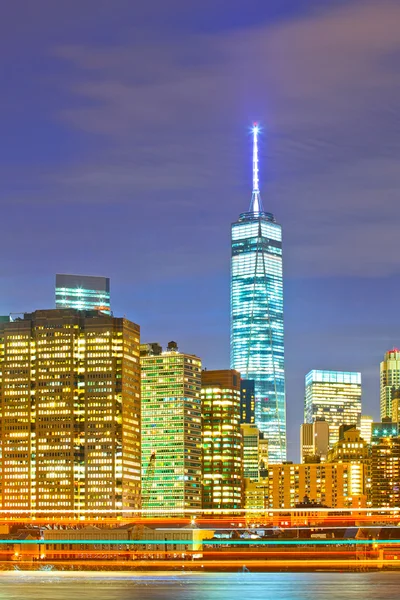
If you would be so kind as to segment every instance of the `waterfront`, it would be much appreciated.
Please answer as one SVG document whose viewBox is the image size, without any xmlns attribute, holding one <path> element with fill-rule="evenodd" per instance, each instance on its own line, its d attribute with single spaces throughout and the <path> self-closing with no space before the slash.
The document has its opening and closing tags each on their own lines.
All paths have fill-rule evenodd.
<svg viewBox="0 0 400 600">
<path fill-rule="evenodd" d="M 139 574 L 103 572 L 99 573 L 80 573 L 7 571 L 0 573 L 0 600 L 22 600 L 28 597 L 32 600 L 68 600 L 76 598 L 83 600 L 158 600 L 166 598 L 177 600 L 232 600 L 243 595 L 254 600 L 340 600 L 391 600 L 397 598 L 400 581 L 400 574 L 391 572 L 379 573 L 227 573 L 203 573 L 199 574 L 183 573 L 143 573 Z"/>
</svg>

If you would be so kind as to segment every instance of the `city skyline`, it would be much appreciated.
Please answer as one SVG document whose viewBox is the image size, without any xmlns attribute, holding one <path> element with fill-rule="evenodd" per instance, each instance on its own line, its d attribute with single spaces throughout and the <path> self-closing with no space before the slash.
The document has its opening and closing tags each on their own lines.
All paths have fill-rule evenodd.
<svg viewBox="0 0 400 600">
<path fill-rule="evenodd" d="M 400 220 L 397 123 L 399 110 L 397 65 L 399 5 L 391 1 L 326 3 L 267 3 L 254 0 L 227 13 L 218 0 L 206 10 L 175 1 L 168 8 L 159 2 L 149 29 L 149 10 L 124 2 L 119 11 L 88 11 L 77 21 L 65 6 L 26 5 L 28 27 L 23 29 L 16 5 L 7 5 L 0 24 L 4 51 L 1 56 L 5 111 L 1 117 L 5 141 L 0 152 L 2 180 L 0 200 L 2 222 L 0 315 L 52 307 L 55 272 L 105 273 L 112 280 L 114 313 L 141 324 L 144 340 L 156 339 L 163 343 L 178 338 L 183 351 L 196 352 L 208 369 L 229 368 L 229 225 L 243 209 L 249 183 L 249 147 L 243 142 L 247 125 L 255 119 L 264 125 L 262 190 L 285 232 L 285 336 L 289 458 L 298 457 L 298 429 L 303 417 L 304 376 L 311 368 L 361 371 L 363 378 L 363 411 L 379 420 L 379 365 L 386 351 L 399 345 L 400 325 L 396 323 L 398 275 L 397 243 Z"/>
</svg>

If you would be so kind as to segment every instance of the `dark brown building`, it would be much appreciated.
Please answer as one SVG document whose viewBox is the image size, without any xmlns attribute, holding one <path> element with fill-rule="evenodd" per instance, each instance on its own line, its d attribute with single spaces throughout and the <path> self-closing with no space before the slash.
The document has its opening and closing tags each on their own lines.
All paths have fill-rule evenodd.
<svg viewBox="0 0 400 600">
<path fill-rule="evenodd" d="M 203 508 L 240 509 L 243 505 L 244 499 L 243 476 L 243 446 L 240 422 L 240 373 L 234 370 L 216 370 L 212 371 L 204 370 L 202 374 L 202 382 L 203 442 Z"/>
</svg>

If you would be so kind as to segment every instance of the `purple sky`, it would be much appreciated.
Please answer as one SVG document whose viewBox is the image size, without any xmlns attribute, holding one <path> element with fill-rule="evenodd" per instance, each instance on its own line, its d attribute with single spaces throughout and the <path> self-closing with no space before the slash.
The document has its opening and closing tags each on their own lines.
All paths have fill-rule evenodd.
<svg viewBox="0 0 400 600">
<path fill-rule="evenodd" d="M 251 140 L 248 127 L 255 119 L 262 123 L 260 178 L 264 208 L 274 213 L 284 232 L 285 312 L 289 457 L 298 459 L 298 430 L 303 416 L 304 374 L 313 367 L 362 371 L 364 412 L 378 417 L 379 363 L 385 350 L 400 344 L 399 276 L 400 272 L 400 78 L 397 70 L 400 60 L 400 5 L 397 0 L 361 1 L 241 0 L 145 0 L 68 0 L 15 0 L 4 5 L 0 22 L 1 143 L 0 148 L 0 314 L 54 306 L 54 273 L 65 272 L 110 276 L 114 314 L 127 316 L 141 325 L 143 342 L 177 340 L 182 350 L 200 355 L 207 368 L 229 368 L 229 303 L 230 223 L 248 208 L 251 192 Z"/>
</svg>

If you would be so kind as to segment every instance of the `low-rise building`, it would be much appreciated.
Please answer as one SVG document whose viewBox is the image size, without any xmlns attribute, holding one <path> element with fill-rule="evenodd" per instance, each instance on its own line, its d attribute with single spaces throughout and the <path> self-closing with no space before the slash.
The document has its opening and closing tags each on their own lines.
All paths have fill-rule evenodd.
<svg viewBox="0 0 400 600">
<path fill-rule="evenodd" d="M 112 559 L 118 556 L 127 560 L 145 557 L 162 557 L 166 554 L 194 552 L 198 553 L 202 551 L 203 540 L 210 539 L 215 535 L 213 530 L 201 529 L 193 525 L 177 528 L 155 528 L 139 525 L 126 525 L 118 528 L 110 528 L 91 526 L 72 529 L 56 529 L 46 530 L 43 535 L 45 542 L 42 552 L 42 556 L 48 559 L 81 559 L 105 558 Z"/>
<path fill-rule="evenodd" d="M 352 506 L 352 496 L 359 496 L 363 484 L 364 464 L 342 463 L 296 464 L 288 463 L 279 465 L 269 465 L 268 482 L 268 507 L 273 509 L 288 508 L 293 508 L 306 496 L 313 502 L 320 503 L 332 508 L 340 508 Z"/>
</svg>

